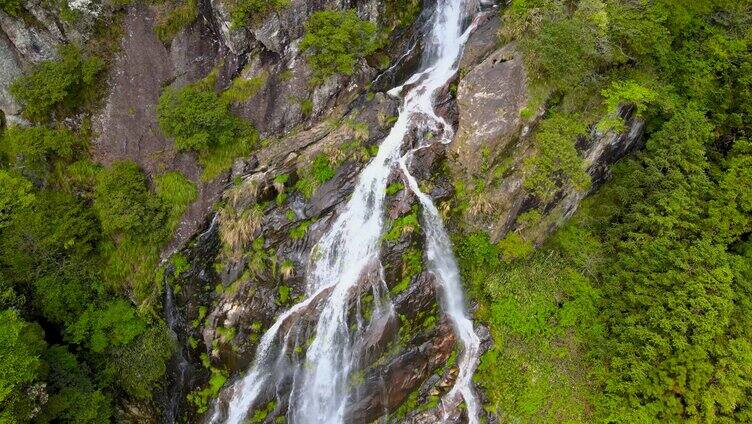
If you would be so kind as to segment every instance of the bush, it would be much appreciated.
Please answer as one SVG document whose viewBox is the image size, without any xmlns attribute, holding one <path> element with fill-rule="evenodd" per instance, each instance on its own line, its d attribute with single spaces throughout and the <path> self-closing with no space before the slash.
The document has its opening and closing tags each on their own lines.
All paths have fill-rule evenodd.
<svg viewBox="0 0 752 424">
<path fill-rule="evenodd" d="M 235 29 L 246 27 L 250 22 L 255 23 L 259 22 L 268 14 L 273 11 L 289 5 L 291 0 L 231 0 L 229 5 L 231 20 L 231 27 Z"/>
<path fill-rule="evenodd" d="M 70 161 L 76 151 L 80 149 L 82 143 L 76 135 L 66 128 L 57 129 L 40 126 L 25 128 L 27 127 L 10 126 L 0 138 L 0 151 L 7 155 L 14 167 L 22 171 L 25 175 L 34 180 L 45 180 L 48 172 L 54 162 L 58 160 Z"/>
<path fill-rule="evenodd" d="M 168 88 L 160 98 L 157 111 L 160 126 L 167 136 L 174 138 L 176 147 L 181 150 L 191 150 L 202 151 L 218 145 L 231 143 L 238 135 L 238 119 L 230 114 L 226 106 L 214 92 L 202 89 L 196 86 L 188 86 L 182 89 L 176 89 Z"/>
<path fill-rule="evenodd" d="M 174 138 L 176 147 L 180 150 L 193 150 L 199 152 L 199 160 L 204 167 L 203 179 L 210 180 L 231 167 L 235 158 L 249 155 L 258 142 L 258 134 L 252 126 L 229 111 L 229 103 L 213 92 L 210 88 L 213 79 L 211 75 L 207 79 L 180 89 L 168 88 L 160 98 L 157 110 L 159 124 L 166 136 Z"/>
<path fill-rule="evenodd" d="M 115 376 L 117 384 L 131 396 L 142 399 L 151 397 L 155 385 L 159 384 L 166 372 L 166 362 L 171 357 L 174 350 L 174 342 L 166 325 L 161 321 L 157 324 L 152 326 L 128 344 L 113 351 Z"/>
<path fill-rule="evenodd" d="M 353 9 L 346 11 L 321 11 L 313 14 L 306 24 L 306 33 L 301 44 L 301 49 L 309 51 L 308 62 L 314 72 L 314 82 L 317 82 L 337 73 L 351 75 L 355 70 L 356 63 L 361 59 L 377 50 L 379 46 L 379 39 L 376 25 L 370 22 L 361 20 Z"/>
<path fill-rule="evenodd" d="M 22 0 L 0 0 L 0 9 L 6 13 L 11 16 L 17 16 L 23 9 L 23 4 Z"/>
<path fill-rule="evenodd" d="M 154 29 L 158 37 L 163 43 L 167 43 L 171 41 L 179 31 L 187 25 L 195 21 L 198 16 L 198 0 L 185 0 L 175 5 L 171 1 L 167 0 L 162 4 L 158 8 L 167 10 L 160 10 L 157 16 L 157 21 Z"/>
<path fill-rule="evenodd" d="M 145 176 L 134 162 L 117 162 L 110 168 L 103 171 L 99 174 L 94 197 L 94 208 L 102 224 L 102 228 L 106 234 L 116 236 L 121 234 L 140 235 L 154 237 L 153 232 L 161 229 L 164 217 L 159 200 L 149 192 Z M 160 239 L 164 236 L 160 233 L 156 239 Z"/>
<path fill-rule="evenodd" d="M 23 114 L 32 121 L 47 122 L 53 114 L 58 118 L 63 118 L 73 113 L 87 102 L 95 98 L 95 87 L 99 76 L 105 66 L 103 61 L 96 57 L 86 57 L 79 48 L 73 45 L 66 45 L 59 48 L 60 59 L 42 62 L 34 66 L 29 74 L 20 77 L 11 84 L 10 91 L 24 106 Z"/>
<path fill-rule="evenodd" d="M 129 304 L 121 299 L 110 302 L 100 309 L 92 308 L 81 315 L 76 323 L 68 327 L 67 334 L 73 342 L 84 345 L 93 351 L 100 353 L 111 347 L 118 347 L 126 345 L 146 330 L 146 322 L 137 315 L 135 309 Z"/>
<path fill-rule="evenodd" d="M 187 208 L 196 198 L 198 194 L 196 184 L 184 177 L 179 171 L 172 171 L 155 178 L 155 191 L 157 196 L 160 200 L 164 207 L 168 212 L 168 228 L 172 231 L 176 226 L 180 218 Z"/>
<path fill-rule="evenodd" d="M 43 376 L 43 364 L 40 357 L 46 347 L 41 329 L 38 325 L 25 322 L 13 310 L 5 310 L 0 312 L 0 422 L 23 422 L 33 415 L 33 409 L 39 400 L 25 390 Z"/>
<path fill-rule="evenodd" d="M 413 23 L 420 13 L 422 8 L 422 0 L 386 0 L 384 3 L 384 23 L 391 28 L 403 28 Z"/>
<path fill-rule="evenodd" d="M 22 177 L 13 175 L 4 170 L 0 169 L 0 230 L 9 225 L 12 215 L 22 209 L 31 205 L 35 197 L 32 191 L 32 183 Z"/>
<path fill-rule="evenodd" d="M 587 188 L 590 183 L 590 178 L 586 171 L 583 160 L 579 155 L 575 147 L 578 139 L 586 134 L 587 126 L 576 116 L 568 116 L 560 114 L 555 114 L 548 117 L 541 122 L 540 127 L 535 134 L 535 144 L 538 149 L 535 155 L 525 160 L 524 165 L 526 175 L 524 186 L 545 202 L 551 200 L 560 186 L 568 184 L 579 190 Z"/>
</svg>

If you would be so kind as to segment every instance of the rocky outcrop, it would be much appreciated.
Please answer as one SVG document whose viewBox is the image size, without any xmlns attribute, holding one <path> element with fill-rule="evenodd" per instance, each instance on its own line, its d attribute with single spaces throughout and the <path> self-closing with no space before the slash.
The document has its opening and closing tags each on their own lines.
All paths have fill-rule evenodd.
<svg viewBox="0 0 752 424">
<path fill-rule="evenodd" d="M 622 132 L 592 130 L 588 137 L 575 141 L 593 182 L 588 190 L 578 190 L 569 186 L 562 186 L 552 200 L 543 204 L 523 187 L 525 178 L 523 163 L 536 152 L 529 134 L 544 113 L 543 106 L 538 110 L 527 110 L 529 99 L 526 71 L 521 55 L 514 42 L 491 51 L 482 47 L 487 44 L 489 35 L 498 31 L 492 27 L 499 24 L 498 20 L 488 19 L 478 29 L 468 42 L 469 54 L 464 57 L 462 65 L 464 73 L 457 90 L 457 103 L 459 110 L 458 129 L 448 157 L 454 179 L 471 188 L 482 181 L 484 189 L 478 193 L 466 193 L 468 205 L 461 219 L 467 229 L 490 233 L 493 240 L 499 240 L 512 230 L 519 232 L 528 240 L 539 243 L 574 213 L 580 201 L 607 178 L 609 166 L 640 145 L 643 123 L 627 104 L 619 112 L 627 128 Z M 522 226 L 515 223 L 518 215 L 534 209 L 542 212 L 542 219 L 538 222 Z"/>
<path fill-rule="evenodd" d="M 19 116 L 20 107 L 9 94 L 8 89 L 12 81 L 20 75 L 22 71 L 34 64 L 47 60 L 54 59 L 57 55 L 59 45 L 70 42 L 81 42 L 91 38 L 98 19 L 108 22 L 113 21 L 113 11 L 110 6 L 95 5 L 85 0 L 71 2 L 69 6 L 77 12 L 76 19 L 61 19 L 61 5 L 43 0 L 22 0 L 17 16 L 11 16 L 0 9 L 0 109 L 10 122 L 25 123 Z"/>
<path fill-rule="evenodd" d="M 9 91 L 9 87 L 12 81 L 22 73 L 22 64 L 13 45 L 4 33 L 0 33 L 0 109 L 5 117 L 9 117 L 17 116 L 20 112 L 20 106 L 15 100 Z"/>
<path fill-rule="evenodd" d="M 494 161 L 494 154 L 501 154 L 520 134 L 520 130 L 526 124 L 519 112 L 528 104 L 527 85 L 524 67 L 520 53 L 516 51 L 514 43 L 493 52 L 477 65 L 472 67 L 461 81 L 458 88 L 459 124 L 457 135 L 453 142 L 452 153 L 457 157 L 457 163 L 462 163 L 461 172 L 471 175 L 479 172 L 483 160 Z M 489 152 L 484 155 L 478 152 Z"/>
<path fill-rule="evenodd" d="M 21 74 L 23 69 L 34 63 L 53 58 L 57 55 L 57 44 L 64 42 L 65 38 L 59 29 L 48 11 L 36 2 L 28 1 L 23 3 L 23 9 L 29 13 L 22 18 L 11 16 L 0 10 L 0 110 L 9 122 L 23 122 L 19 116 L 20 106 L 13 98 L 9 91 L 10 84 Z"/>
</svg>

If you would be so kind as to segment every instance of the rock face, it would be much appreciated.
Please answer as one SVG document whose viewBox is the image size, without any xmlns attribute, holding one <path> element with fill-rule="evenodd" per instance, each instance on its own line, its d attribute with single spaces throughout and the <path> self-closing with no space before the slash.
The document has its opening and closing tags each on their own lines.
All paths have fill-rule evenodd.
<svg viewBox="0 0 752 424">
<path fill-rule="evenodd" d="M 543 110 L 525 110 L 529 102 L 526 72 L 522 58 L 514 42 L 492 51 L 477 46 L 486 44 L 490 26 L 498 25 L 498 21 L 489 19 L 483 23 L 469 41 L 470 54 L 464 57 L 462 66 L 465 73 L 457 90 L 457 103 L 459 110 L 458 130 L 449 155 L 449 164 L 455 179 L 471 186 L 478 181 L 484 181 L 484 192 L 470 196 L 468 209 L 462 217 L 464 224 L 472 230 L 489 232 L 494 240 L 499 240 L 512 230 L 519 232 L 528 240 L 539 243 L 573 214 L 580 200 L 606 180 L 609 166 L 641 144 L 643 123 L 629 106 L 622 107 L 619 112 L 626 126 L 624 133 L 591 131 L 588 137 L 577 141 L 578 148 L 593 182 L 589 190 L 581 191 L 568 186 L 561 187 L 552 201 L 542 205 L 523 186 L 525 175 L 523 169 L 524 160 L 536 153 L 529 134 L 543 114 Z M 515 222 L 519 215 L 533 209 L 541 211 L 544 218 L 534 225 L 520 226 Z"/>
<path fill-rule="evenodd" d="M 453 143 L 452 149 L 462 166 L 464 172 L 471 174 L 478 173 L 484 156 L 478 152 L 503 152 L 519 135 L 524 122 L 519 113 L 527 104 L 527 86 L 524 66 L 521 55 L 515 48 L 513 43 L 491 53 L 478 66 L 474 66 L 460 82 L 458 90 L 458 104 L 460 112 L 458 133 Z"/>
<path fill-rule="evenodd" d="M 190 206 L 177 231 L 172 250 L 189 238 L 203 222 L 227 182 L 227 176 L 208 182 L 202 182 L 200 178 L 202 170 L 192 154 L 178 152 L 171 141 L 163 136 L 156 119 L 156 105 L 164 86 L 174 82 L 184 84 L 204 77 L 222 56 L 223 51 L 205 20 L 198 20 L 183 31 L 172 41 L 175 48 L 169 49 L 159 41 L 154 30 L 154 12 L 143 4 L 128 7 L 124 19 L 123 26 L 125 33 L 121 40 L 120 48 L 110 72 L 108 84 L 109 90 L 103 109 L 94 119 L 94 129 L 98 136 L 93 145 L 93 158 L 100 163 L 107 164 L 122 160 L 133 160 L 151 177 L 169 170 L 178 170 L 197 184 L 199 191 L 198 200 Z"/>
<path fill-rule="evenodd" d="M 0 9 L 0 109 L 9 122 L 23 122 L 18 116 L 20 108 L 9 93 L 8 88 L 14 79 L 20 75 L 23 69 L 31 64 L 56 57 L 56 46 L 66 39 L 52 18 L 50 13 L 39 2 L 25 1 L 22 7 L 29 12 L 28 20 L 34 21 L 35 25 L 30 25 L 22 19 L 10 16 Z"/>
</svg>

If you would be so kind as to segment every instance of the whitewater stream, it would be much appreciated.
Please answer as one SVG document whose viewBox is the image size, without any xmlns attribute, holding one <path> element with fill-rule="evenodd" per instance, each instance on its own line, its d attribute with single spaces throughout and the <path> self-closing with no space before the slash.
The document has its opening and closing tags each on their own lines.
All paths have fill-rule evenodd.
<svg viewBox="0 0 752 424">
<path fill-rule="evenodd" d="M 352 196 L 343 211 L 312 250 L 306 272 L 306 298 L 280 315 L 260 340 L 253 364 L 245 375 L 227 388 L 226 405 L 215 404 L 209 418 L 211 423 L 241 424 L 258 404 L 263 394 L 275 390 L 279 397 L 284 385 L 288 392 L 286 421 L 295 424 L 344 424 L 349 391 L 348 378 L 358 367 L 362 342 L 371 334 L 377 334 L 394 316 L 380 261 L 380 246 L 384 231 L 386 186 L 393 169 L 400 169 L 410 189 L 421 203 L 428 269 L 435 277 L 443 311 L 447 316 L 462 347 L 457 364 L 459 371 L 453 386 L 441 401 L 444 411 L 455 410 L 464 402 L 470 424 L 478 423 L 479 404 L 473 390 L 471 379 L 478 362 L 479 341 L 467 312 L 457 266 L 442 220 L 430 197 L 421 192 L 407 166 L 414 150 L 400 156 L 409 133 L 438 134 L 435 138 L 424 137 L 423 143 L 450 142 L 453 136 L 452 126 L 435 113 L 434 105 L 437 92 L 448 84 L 455 74 L 470 28 L 462 29 L 477 7 L 477 0 L 439 0 L 432 17 L 421 69 L 403 85 L 390 91 L 391 95 L 403 97 L 403 101 L 397 121 L 381 144 L 377 155 L 360 173 Z M 349 318 L 354 302 L 364 286 L 372 290 L 374 301 L 373 312 L 368 322 L 360 315 L 359 300 L 355 326 Z M 315 326 L 314 338 L 306 339 L 305 326 Z M 316 313 L 319 319 L 311 325 L 311 315 Z M 298 346 L 307 346 L 304 353 Z"/>
</svg>

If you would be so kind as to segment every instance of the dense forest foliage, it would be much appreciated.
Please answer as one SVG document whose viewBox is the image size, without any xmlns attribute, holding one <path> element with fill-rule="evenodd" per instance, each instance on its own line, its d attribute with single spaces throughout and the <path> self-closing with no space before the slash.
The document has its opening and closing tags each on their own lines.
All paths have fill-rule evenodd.
<svg viewBox="0 0 752 424">
<path fill-rule="evenodd" d="M 752 101 L 752 4 L 747 1 L 718 1 L 515 0 L 505 12 L 502 39 L 519 41 L 532 82 L 533 110 L 545 102 L 547 111 L 537 131 L 540 153 L 535 159 L 544 173 L 532 169 L 525 185 L 542 200 L 553 195 L 562 179 L 583 181 L 581 167 L 573 166 L 574 134 L 584 134 L 583 123 L 605 130 L 621 125 L 615 114 L 618 104 L 631 103 L 647 123 L 645 149 L 615 166 L 612 180 L 584 203 L 572 221 L 535 253 L 508 241 L 493 245 L 482 233 L 458 239 L 458 250 L 466 280 L 481 303 L 478 315 L 490 324 L 495 345 L 484 357 L 476 378 L 490 395 L 489 409 L 508 422 L 750 422 L 752 418 L 752 253 L 752 145 L 750 141 Z"/>
<path fill-rule="evenodd" d="M 160 315 L 162 295 L 158 256 L 187 206 L 196 196 L 196 187 L 180 173 L 167 172 L 150 182 L 134 162 L 119 162 L 105 168 L 89 161 L 88 141 L 91 137 L 89 115 L 102 88 L 99 82 L 107 63 L 92 52 L 72 45 L 64 45 L 57 60 L 41 62 L 13 83 L 10 90 L 24 106 L 24 116 L 31 125 L 6 127 L 0 137 L 0 304 L 2 310 L 0 392 L 0 422 L 50 422 L 101 423 L 114 418 L 117 399 L 150 399 L 164 377 L 167 359 L 173 354 L 173 340 Z"/>
<path fill-rule="evenodd" d="M 506 422 L 611 422 L 615 423 L 752 422 L 752 118 L 752 3 L 748 0 L 516 0 L 501 10 L 503 23 L 498 43 L 514 42 L 523 53 L 530 81 L 531 103 L 521 113 L 527 117 L 546 109 L 532 136 L 538 153 L 525 162 L 525 188 L 544 205 L 564 184 L 585 190 L 591 185 L 575 142 L 593 130 L 621 129 L 617 108 L 630 103 L 647 125 L 644 148 L 614 166 L 611 180 L 586 200 L 568 223 L 536 250 L 516 232 L 493 244 L 486 233 L 460 234 L 455 241 L 464 281 L 477 308 L 477 317 L 490 327 L 494 344 L 483 357 L 475 379 L 487 396 L 486 410 Z M 134 162 L 95 164 L 90 159 L 91 115 L 98 106 L 110 57 L 94 42 L 84 46 L 62 45 L 57 59 L 36 64 L 10 86 L 29 125 L 4 127 L 0 136 L 0 422 L 100 423 L 115 420 L 118 408 L 150 399 L 163 383 L 174 342 L 161 315 L 164 280 L 160 255 L 188 205 L 198 196 L 196 186 L 178 171 L 148 178 Z M 193 84 L 164 90 L 156 111 L 161 130 L 179 149 L 195 152 L 208 180 L 225 171 L 236 157 L 246 155 L 262 144 L 254 127 L 231 113 L 232 103 L 250 97 L 261 84 L 263 76 L 216 90 L 215 74 Z M 317 82 L 334 74 L 354 73 L 354 64 L 383 46 L 385 33 L 415 20 L 422 2 L 415 0 L 386 0 L 389 24 L 364 22 L 353 12 L 319 11 L 308 21 L 302 46 Z M 165 43 L 197 16 L 198 1 L 158 1 L 157 34 Z M 277 8 L 289 7 L 289 1 L 236 0 L 228 3 L 234 27 L 243 27 Z M 323 155 L 296 187 L 309 197 L 314 187 L 335 174 Z M 22 13 L 20 1 L 3 1 L 0 8 L 11 15 Z M 529 210 L 517 223 L 520 229 L 545 211 Z M 464 201 L 458 188 L 457 205 Z"/>
</svg>

